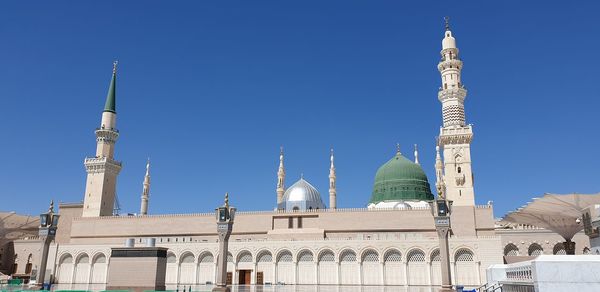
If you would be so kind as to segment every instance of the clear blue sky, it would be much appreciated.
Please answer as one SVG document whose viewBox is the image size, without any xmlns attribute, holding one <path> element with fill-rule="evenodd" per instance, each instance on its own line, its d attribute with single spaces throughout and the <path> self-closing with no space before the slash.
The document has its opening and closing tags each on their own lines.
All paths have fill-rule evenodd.
<svg viewBox="0 0 600 292">
<path fill-rule="evenodd" d="M 497 217 L 544 193 L 600 192 L 598 164 L 600 91 L 598 87 L 600 2 L 575 3 L 542 1 L 476 1 L 460 6 L 464 1 L 413 1 L 410 5 L 403 1 L 191 1 L 182 3 L 170 1 L 87 1 L 41 2 L 9 1 L 0 3 L 0 102 L 3 127 L 0 148 L 0 210 L 36 214 L 46 209 L 50 198 L 63 202 L 81 201 L 85 183 L 84 157 L 95 155 L 94 129 L 99 125 L 114 58 L 120 62 L 117 86 L 118 127 L 121 133 L 115 156 L 125 164 L 118 180 L 117 192 L 124 212 L 138 212 L 146 157 L 152 157 L 151 213 L 183 213 L 212 211 L 228 190 L 233 204 L 242 210 L 266 210 L 274 208 L 279 145 L 285 146 L 288 187 L 303 174 L 327 198 L 329 147 L 335 147 L 338 178 L 338 207 L 363 207 L 368 202 L 376 169 L 394 154 L 396 141 L 412 159 L 412 144 L 420 144 L 420 160 L 432 184 L 434 180 L 435 139 L 442 119 L 437 95 L 440 79 L 437 67 L 443 31 L 443 16 L 448 15 L 464 62 L 463 81 L 469 91 L 466 102 L 467 120 L 474 125 L 475 137 L 472 145 L 477 203 L 493 200 Z"/>
</svg>

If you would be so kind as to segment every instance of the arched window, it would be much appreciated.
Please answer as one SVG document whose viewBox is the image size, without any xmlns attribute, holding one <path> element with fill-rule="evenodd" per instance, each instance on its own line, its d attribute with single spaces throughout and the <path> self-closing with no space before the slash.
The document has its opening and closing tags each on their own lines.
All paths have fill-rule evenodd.
<svg viewBox="0 0 600 292">
<path fill-rule="evenodd" d="M 312 262 L 313 260 L 313 253 L 307 250 L 304 250 L 299 254 L 298 259 L 299 262 Z"/>
<path fill-rule="evenodd" d="M 210 252 L 206 252 L 202 254 L 201 254 L 199 259 L 199 263 L 214 263 L 214 257 Z"/>
<path fill-rule="evenodd" d="M 258 257 L 257 263 L 258 262 L 272 262 L 273 260 L 273 258 L 271 253 L 267 251 L 268 252 L 262 252 Z"/>
<path fill-rule="evenodd" d="M 435 249 L 431 254 L 430 256 L 431 262 L 439 262 L 441 261 L 440 256 L 440 251 L 439 249 Z"/>
<path fill-rule="evenodd" d="M 410 262 L 424 262 L 425 260 L 425 255 L 423 251 L 419 250 L 413 250 L 408 254 L 407 259 L 407 261 Z"/>
<path fill-rule="evenodd" d="M 244 251 L 246 252 L 242 252 L 238 257 L 238 263 L 245 262 L 252 262 L 252 254 L 251 256 L 250 252 Z"/>
<path fill-rule="evenodd" d="M 517 246 L 511 243 L 509 243 L 509 244 L 505 246 L 504 251 L 504 255 L 507 256 L 518 256 L 519 254 L 519 250 Z"/>
<path fill-rule="evenodd" d="M 363 253 L 362 261 L 365 262 L 378 262 L 379 260 L 379 256 L 377 252 L 373 250 L 369 250 Z"/>
<path fill-rule="evenodd" d="M 291 252 L 286 250 L 281 252 L 280 253 L 278 257 L 277 262 L 292 262 L 293 260 L 293 258 Z"/>
<path fill-rule="evenodd" d="M 350 250 L 345 250 L 340 256 L 340 261 L 343 262 L 356 262 L 357 260 L 356 254 L 354 252 Z"/>
<path fill-rule="evenodd" d="M 528 250 L 528 255 L 531 256 L 538 256 L 542 254 L 543 254 L 543 249 L 540 245 L 536 243 L 532 243 L 529 247 Z"/>
<path fill-rule="evenodd" d="M 328 250 L 321 252 L 321 254 L 319 256 L 319 262 L 333 262 L 335 261 L 335 257 L 333 252 Z"/>
<path fill-rule="evenodd" d="M 395 250 L 390 250 L 385 253 L 384 260 L 386 262 L 401 262 L 401 254 L 399 251 Z"/>
<path fill-rule="evenodd" d="M 566 255 L 566 251 L 564 247 L 563 243 L 557 243 L 553 248 L 553 254 L 556 255 Z"/>
<path fill-rule="evenodd" d="M 461 249 L 457 251 L 455 255 L 455 262 L 470 262 L 474 261 L 474 256 L 472 252 L 470 250 L 466 249 Z"/>
</svg>

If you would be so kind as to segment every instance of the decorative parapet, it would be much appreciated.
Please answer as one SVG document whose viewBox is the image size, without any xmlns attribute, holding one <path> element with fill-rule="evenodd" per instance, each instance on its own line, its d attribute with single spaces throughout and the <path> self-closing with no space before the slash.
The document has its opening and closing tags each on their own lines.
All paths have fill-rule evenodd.
<svg viewBox="0 0 600 292">
<path fill-rule="evenodd" d="M 86 168 L 87 173 L 93 173 L 112 172 L 118 174 L 122 167 L 121 162 L 111 159 L 107 157 L 86 157 L 84 160 L 84 164 Z"/>
<path fill-rule="evenodd" d="M 377 209 L 361 208 L 325 209 L 316 209 L 300 211 L 284 210 L 251 211 L 236 211 L 237 216 L 243 215 L 266 214 L 273 214 L 271 215 L 280 214 L 308 214 L 350 212 L 397 212 L 420 211 L 428 211 L 431 209 L 428 207 L 398 208 L 379 208 Z M 99 219 L 103 220 L 110 219 L 126 219 L 153 218 L 176 217 L 207 217 L 205 216 L 215 217 L 214 213 L 211 212 L 207 213 L 199 213 L 177 214 L 140 215 L 122 216 L 110 216 L 88 217 L 77 217 L 73 220 L 95 220 Z"/>
</svg>

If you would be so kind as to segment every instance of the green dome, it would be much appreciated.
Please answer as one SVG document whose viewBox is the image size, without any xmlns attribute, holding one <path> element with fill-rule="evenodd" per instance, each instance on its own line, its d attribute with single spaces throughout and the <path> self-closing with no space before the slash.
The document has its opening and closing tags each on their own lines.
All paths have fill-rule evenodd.
<svg viewBox="0 0 600 292">
<path fill-rule="evenodd" d="M 398 152 L 394 157 L 379 168 L 376 174 L 372 195 L 369 203 L 376 204 L 385 201 L 425 201 L 434 199 L 427 177 L 419 164 L 414 163 L 403 156 Z"/>
</svg>

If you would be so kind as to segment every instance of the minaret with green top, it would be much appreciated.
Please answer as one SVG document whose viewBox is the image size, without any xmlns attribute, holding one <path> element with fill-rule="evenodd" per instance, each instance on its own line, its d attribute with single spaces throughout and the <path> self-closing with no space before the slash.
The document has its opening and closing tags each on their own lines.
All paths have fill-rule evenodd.
<svg viewBox="0 0 600 292">
<path fill-rule="evenodd" d="M 87 173 L 86 188 L 84 196 L 83 217 L 112 216 L 113 212 L 116 193 L 116 179 L 121 169 L 121 162 L 114 160 L 114 148 L 119 135 L 116 125 L 116 78 L 117 62 L 113 62 L 113 72 L 102 116 L 100 127 L 95 130 L 97 145 L 96 156 L 85 158 L 84 163 Z"/>
</svg>

